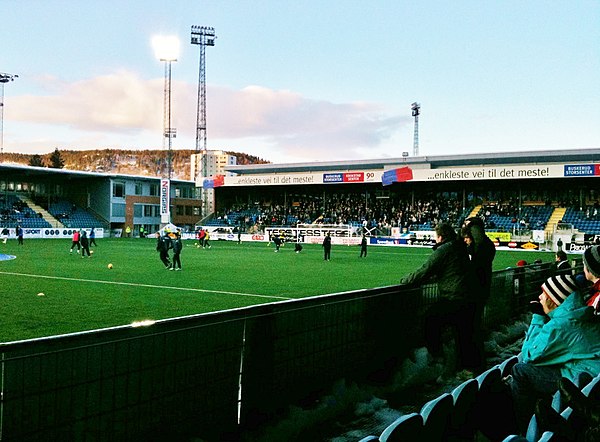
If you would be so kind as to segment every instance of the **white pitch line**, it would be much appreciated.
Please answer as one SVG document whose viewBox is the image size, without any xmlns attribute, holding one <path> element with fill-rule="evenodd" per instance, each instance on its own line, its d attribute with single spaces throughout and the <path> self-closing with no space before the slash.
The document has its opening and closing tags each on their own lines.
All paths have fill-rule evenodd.
<svg viewBox="0 0 600 442">
<path fill-rule="evenodd" d="M 295 299 L 293 298 L 270 295 L 264 295 L 244 293 L 232 292 L 227 291 L 211 290 L 192 288 L 175 287 L 144 284 L 121 282 L 72 278 L 53 276 L 27 274 L 12 272 L 0 272 L 2 274 L 16 276 L 23 276 L 35 278 L 48 279 L 64 280 L 68 281 L 87 282 L 105 284 L 123 285 L 128 286 L 176 290 L 201 292 L 218 294 L 218 293 L 234 295 L 276 299 L 288 300 Z"/>
</svg>

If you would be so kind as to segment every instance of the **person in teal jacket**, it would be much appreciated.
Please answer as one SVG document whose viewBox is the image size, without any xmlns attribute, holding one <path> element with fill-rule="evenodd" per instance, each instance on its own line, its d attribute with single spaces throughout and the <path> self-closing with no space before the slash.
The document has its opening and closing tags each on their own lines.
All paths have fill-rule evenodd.
<svg viewBox="0 0 600 442">
<path fill-rule="evenodd" d="M 583 294 L 579 292 L 573 276 L 564 274 L 549 277 L 542 285 L 542 291 L 539 297 L 539 302 L 532 302 L 533 316 L 523 344 L 519 362 L 512 369 L 511 389 L 517 423 L 524 431 L 534 411 L 537 400 L 541 399 L 549 401 L 558 388 L 559 380 L 564 377 L 577 384 L 579 376 L 586 373 L 594 377 L 600 373 L 600 320 L 593 313 L 593 309 L 585 305 Z"/>
</svg>

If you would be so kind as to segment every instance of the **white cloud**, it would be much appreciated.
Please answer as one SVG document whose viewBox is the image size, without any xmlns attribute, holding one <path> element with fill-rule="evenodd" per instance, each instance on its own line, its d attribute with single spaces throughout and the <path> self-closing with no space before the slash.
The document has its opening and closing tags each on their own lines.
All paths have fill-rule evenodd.
<svg viewBox="0 0 600 442">
<path fill-rule="evenodd" d="M 289 90 L 274 90 L 259 86 L 249 86 L 240 90 L 208 85 L 207 90 L 207 131 L 210 148 L 224 148 L 248 153 L 249 141 L 254 149 L 262 150 L 262 145 L 269 154 L 262 156 L 268 160 L 288 157 L 318 159 L 363 158 L 376 151 L 397 132 L 412 124 L 409 116 L 393 115 L 379 104 L 363 102 L 335 103 L 308 98 Z M 146 140 L 150 140 L 154 148 L 162 130 L 163 118 L 163 91 L 164 81 L 160 79 L 146 80 L 131 72 L 120 71 L 111 74 L 70 83 L 54 78 L 39 79 L 45 94 L 11 97 L 10 118 L 21 123 L 52 128 L 51 135 L 37 133 L 35 138 L 48 140 L 48 151 L 57 145 L 85 149 L 111 147 L 143 149 Z M 195 141 L 196 125 L 197 85 L 176 81 L 172 82 L 172 127 L 177 128 L 178 146 L 192 148 Z M 14 134 L 22 147 L 35 141 L 22 134 Z M 79 147 L 72 145 L 77 142 L 88 143 Z"/>
</svg>

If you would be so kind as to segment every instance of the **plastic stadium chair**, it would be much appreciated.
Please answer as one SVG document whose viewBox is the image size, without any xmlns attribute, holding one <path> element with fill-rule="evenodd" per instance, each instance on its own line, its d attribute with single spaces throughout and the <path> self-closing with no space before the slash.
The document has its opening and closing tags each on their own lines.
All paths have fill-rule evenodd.
<svg viewBox="0 0 600 442">
<path fill-rule="evenodd" d="M 510 435 L 508 436 L 501 441 L 503 442 L 528 442 L 530 441 L 526 438 L 520 435 Z"/>
<path fill-rule="evenodd" d="M 450 425 L 449 434 L 460 440 L 468 440 L 473 438 L 476 426 L 476 411 L 479 385 L 476 379 L 470 379 L 454 388 L 451 393 L 454 403 L 454 408 L 450 420 Z"/>
<path fill-rule="evenodd" d="M 482 373 L 476 378 L 479 386 L 479 391 L 485 391 L 490 389 L 497 384 L 502 381 L 502 374 L 499 366 L 495 366 L 487 370 Z"/>
<path fill-rule="evenodd" d="M 420 414 L 423 418 L 424 432 L 424 440 L 442 440 L 446 439 L 451 415 L 453 411 L 453 399 L 452 395 L 448 393 L 444 393 L 438 397 L 429 401 L 421 407 Z"/>
<path fill-rule="evenodd" d="M 411 413 L 402 416 L 387 427 L 381 434 L 379 438 L 380 442 L 400 442 L 421 440 L 424 429 L 422 416 L 418 413 Z"/>
<path fill-rule="evenodd" d="M 526 439 L 529 441 L 538 441 L 544 431 L 539 425 L 537 415 L 533 414 L 529 422 L 526 433 Z"/>
<path fill-rule="evenodd" d="M 477 430 L 487 438 L 493 440 L 501 440 L 507 435 L 519 433 L 514 418 L 512 398 L 508 385 L 502 379 L 500 366 L 494 366 L 476 377 L 479 387 L 476 411 Z M 491 414 L 490 410 L 495 410 Z"/>
<path fill-rule="evenodd" d="M 538 440 L 538 442 L 545 442 L 558 441 L 559 439 L 553 432 L 549 431 L 545 431 Z"/>
<path fill-rule="evenodd" d="M 551 405 L 552 408 L 559 413 L 565 408 L 565 406 L 560 390 L 557 390 L 554 394 L 552 398 Z"/>
<path fill-rule="evenodd" d="M 511 372 L 512 368 L 518 361 L 518 356 L 514 355 L 502 362 L 499 366 L 499 367 L 501 371 L 501 377 L 505 377 L 512 373 Z"/>
<path fill-rule="evenodd" d="M 600 394 L 600 375 L 594 377 L 591 381 L 584 386 L 583 387 L 580 385 L 582 393 L 587 396 L 590 397 L 594 398 L 595 396 L 597 399 Z"/>
</svg>

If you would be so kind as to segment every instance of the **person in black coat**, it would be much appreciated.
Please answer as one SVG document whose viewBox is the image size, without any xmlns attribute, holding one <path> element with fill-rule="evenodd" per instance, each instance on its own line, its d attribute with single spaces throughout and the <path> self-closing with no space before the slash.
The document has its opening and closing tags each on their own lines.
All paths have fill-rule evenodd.
<svg viewBox="0 0 600 442">
<path fill-rule="evenodd" d="M 180 271 L 181 269 L 181 263 L 180 256 L 182 249 L 182 244 L 180 232 L 176 232 L 175 239 L 172 240 L 173 258 L 173 265 L 171 266 L 171 270 L 175 270 Z"/>
<path fill-rule="evenodd" d="M 571 266 L 568 260 L 567 254 L 562 250 L 556 251 L 555 260 L 555 274 L 571 274 L 572 270 Z"/>
<path fill-rule="evenodd" d="M 360 246 L 361 246 L 360 255 L 359 257 L 366 257 L 367 255 L 367 239 L 365 235 L 363 234 Z"/>
<path fill-rule="evenodd" d="M 160 259 L 165 266 L 166 269 L 171 269 L 172 267 L 169 256 L 169 251 L 172 247 L 172 242 L 169 236 L 168 232 L 165 231 L 163 235 L 158 236 L 156 249 L 159 253 Z"/>
<path fill-rule="evenodd" d="M 322 245 L 324 252 L 324 260 L 329 261 L 330 261 L 331 247 L 331 238 L 329 233 L 327 233 L 323 241 Z"/>
<path fill-rule="evenodd" d="M 462 232 L 463 238 L 470 237 L 471 241 L 466 241 L 471 264 L 475 274 L 475 320 L 473 325 L 475 342 L 479 349 L 478 355 L 483 355 L 483 322 L 485 307 L 490 297 L 491 290 L 493 263 L 496 252 L 496 247 L 492 240 L 486 235 L 484 227 L 484 222 L 482 218 L 475 216 L 466 219 L 464 225 Z M 476 367 L 479 372 L 483 367 L 484 361 L 482 360 L 473 362 Z"/>
<path fill-rule="evenodd" d="M 81 257 L 84 258 L 87 252 L 87 256 L 91 258 L 91 255 L 89 247 L 89 241 L 86 230 L 82 230 L 80 238 L 81 253 Z"/>
</svg>

